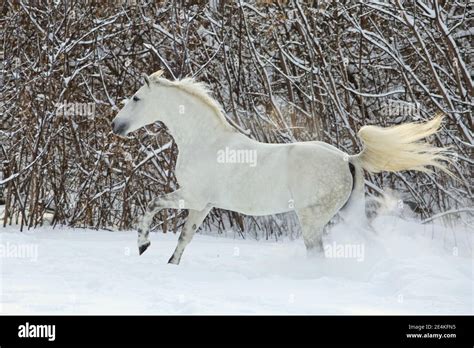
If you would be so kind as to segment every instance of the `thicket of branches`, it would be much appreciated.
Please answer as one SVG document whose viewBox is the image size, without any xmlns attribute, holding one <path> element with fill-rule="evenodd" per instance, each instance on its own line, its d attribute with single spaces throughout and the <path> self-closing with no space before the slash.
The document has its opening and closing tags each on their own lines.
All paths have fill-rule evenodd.
<svg viewBox="0 0 474 348">
<path fill-rule="evenodd" d="M 46 213 L 52 214 L 54 223 L 102 228 L 130 228 L 152 197 L 175 189 L 177 185 L 173 170 L 178 150 L 164 128 L 157 124 L 138 131 L 124 141 L 111 134 L 110 122 L 121 106 L 120 101 L 134 93 L 141 86 L 140 75 L 162 69 L 169 79 L 191 76 L 207 83 L 233 123 L 250 136 L 263 142 L 326 141 L 351 154 L 360 152 L 360 144 L 355 134 L 362 125 L 372 124 L 386 126 L 408 121 L 429 119 L 439 112 L 447 114 L 443 129 L 432 141 L 439 145 L 450 145 L 457 154 L 450 169 L 461 179 L 457 181 L 439 173 L 429 175 L 411 172 L 367 176 L 367 192 L 373 195 L 388 187 L 398 190 L 405 201 L 424 219 L 444 211 L 456 211 L 471 204 L 473 82 L 472 77 L 472 28 L 473 6 L 464 1 L 292 1 L 280 2 L 258 1 L 164 2 L 118 1 L 115 5 L 77 1 L 26 2 L 6 0 L 2 6 L 2 51 L 0 180 L 5 208 L 4 224 L 19 223 L 21 227 L 42 225 Z M 294 218 L 278 216 L 257 219 L 215 209 L 206 221 L 224 231 L 249 232 L 268 237 L 294 233 Z M 177 231 L 184 221 L 184 212 L 169 210 L 156 215 L 155 228 Z M 65 113 L 61 105 L 93 105 L 93 114 Z M 416 105 L 416 113 L 397 112 L 396 105 Z"/>
</svg>

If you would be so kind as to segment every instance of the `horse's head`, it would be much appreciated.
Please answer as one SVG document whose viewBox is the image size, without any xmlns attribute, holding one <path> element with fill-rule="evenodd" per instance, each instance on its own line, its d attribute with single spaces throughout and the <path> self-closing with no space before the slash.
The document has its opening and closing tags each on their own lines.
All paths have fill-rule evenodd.
<svg viewBox="0 0 474 348">
<path fill-rule="evenodd" d="M 153 83 L 162 75 L 163 71 L 159 70 L 148 77 L 145 76 L 145 84 L 135 93 L 133 97 L 129 99 L 125 106 L 121 109 L 112 122 L 112 129 L 115 134 L 123 136 L 146 125 L 150 124 L 156 121 L 163 121 L 160 117 L 160 113 L 156 110 L 158 105 L 163 105 L 165 101 L 160 101 L 160 93 L 156 93 L 159 84 Z"/>
</svg>

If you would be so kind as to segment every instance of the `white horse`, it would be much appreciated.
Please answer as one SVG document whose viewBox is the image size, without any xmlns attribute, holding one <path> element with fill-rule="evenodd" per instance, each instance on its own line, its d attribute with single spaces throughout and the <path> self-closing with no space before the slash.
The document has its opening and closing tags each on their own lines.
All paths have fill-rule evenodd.
<svg viewBox="0 0 474 348">
<path fill-rule="evenodd" d="M 214 207 L 230 210 L 249 215 L 258 216 L 295 211 L 299 219 L 306 248 L 310 253 L 323 251 L 322 229 L 342 207 L 364 207 L 353 202 L 364 201 L 364 182 L 363 169 L 370 172 L 411 170 L 428 171 L 427 166 L 435 166 L 443 170 L 448 170 L 438 160 L 446 160 L 443 150 L 417 141 L 436 132 L 441 123 L 441 116 L 422 124 L 405 124 L 388 128 L 369 126 L 362 127 L 358 134 L 365 146 L 361 153 L 351 156 L 328 144 L 316 141 L 285 144 L 266 144 L 249 138 L 230 125 L 226 119 L 219 105 L 208 93 L 206 86 L 188 78 L 176 81 L 171 81 L 161 77 L 163 71 L 157 71 L 145 79 L 146 84 L 140 88 L 111 122 L 114 133 L 123 136 L 146 125 L 159 121 L 164 123 L 177 144 L 179 152 L 175 170 L 179 188 L 174 192 L 155 198 L 149 205 L 138 226 L 138 246 L 140 255 L 150 246 L 149 229 L 152 217 L 162 208 L 189 209 L 189 215 L 180 235 L 178 244 L 168 263 L 179 264 L 183 251 L 210 210 Z M 359 219 L 365 217 L 365 212 L 358 210 Z"/>
</svg>

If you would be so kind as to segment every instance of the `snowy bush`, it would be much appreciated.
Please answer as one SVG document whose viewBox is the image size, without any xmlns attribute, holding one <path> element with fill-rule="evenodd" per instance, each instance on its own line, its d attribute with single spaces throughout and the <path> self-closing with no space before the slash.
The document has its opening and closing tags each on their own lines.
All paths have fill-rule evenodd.
<svg viewBox="0 0 474 348">
<path fill-rule="evenodd" d="M 285 142 L 319 140 L 330 143 L 351 154 L 360 152 L 360 144 L 355 135 L 361 126 L 371 124 L 386 126 L 408 121 L 429 119 L 439 112 L 446 114 L 443 130 L 431 140 L 439 145 L 449 145 L 457 154 L 451 169 L 460 179 L 455 180 L 440 173 L 431 175 L 412 172 L 370 175 L 366 178 L 368 194 L 377 195 L 385 188 L 396 189 L 414 212 L 424 219 L 438 216 L 468 219 L 472 194 L 470 182 L 473 92 L 471 51 L 472 29 L 467 22 L 473 12 L 473 5 L 460 1 L 363 1 L 316 1 L 312 6 L 298 2 L 251 1 L 244 3 L 218 1 L 158 2 L 149 1 L 119 2 L 108 7 L 99 2 L 20 2 L 7 0 L 3 6 L 2 27 L 2 52 L 0 148 L 0 199 L 5 200 L 4 223 L 31 227 L 43 224 L 45 214 L 52 214 L 52 222 L 76 226 L 129 229 L 152 197 L 175 189 L 177 185 L 173 170 L 178 150 L 162 125 L 154 125 L 136 132 L 126 140 L 111 135 L 110 122 L 121 106 L 121 101 L 139 89 L 142 73 L 149 74 L 161 68 L 169 79 L 192 76 L 209 84 L 214 96 L 223 106 L 231 123 L 251 137 L 264 142 Z M 295 219 L 294 215 L 262 218 L 246 217 L 229 211 L 214 210 L 205 222 L 227 232 L 248 233 L 259 238 L 273 238 L 294 233 Z M 164 210 L 155 219 L 155 229 L 177 231 L 185 220 L 184 212 Z"/>
</svg>

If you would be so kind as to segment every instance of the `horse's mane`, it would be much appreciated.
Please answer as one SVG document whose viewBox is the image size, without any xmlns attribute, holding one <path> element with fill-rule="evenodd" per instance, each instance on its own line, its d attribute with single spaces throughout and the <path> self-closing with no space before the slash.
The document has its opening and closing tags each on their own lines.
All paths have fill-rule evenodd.
<svg viewBox="0 0 474 348">
<path fill-rule="evenodd" d="M 211 97 L 210 92 L 208 86 L 204 83 L 196 81 L 192 78 L 187 77 L 179 80 L 171 81 L 164 78 L 160 78 L 158 74 L 158 76 L 154 76 L 156 73 L 151 76 L 155 82 L 166 86 L 175 87 L 187 93 L 196 97 L 210 107 L 214 111 L 216 115 L 226 128 L 231 129 L 235 131 L 235 128 L 233 128 L 224 115 L 223 109 L 219 103 L 215 99 Z"/>
</svg>

